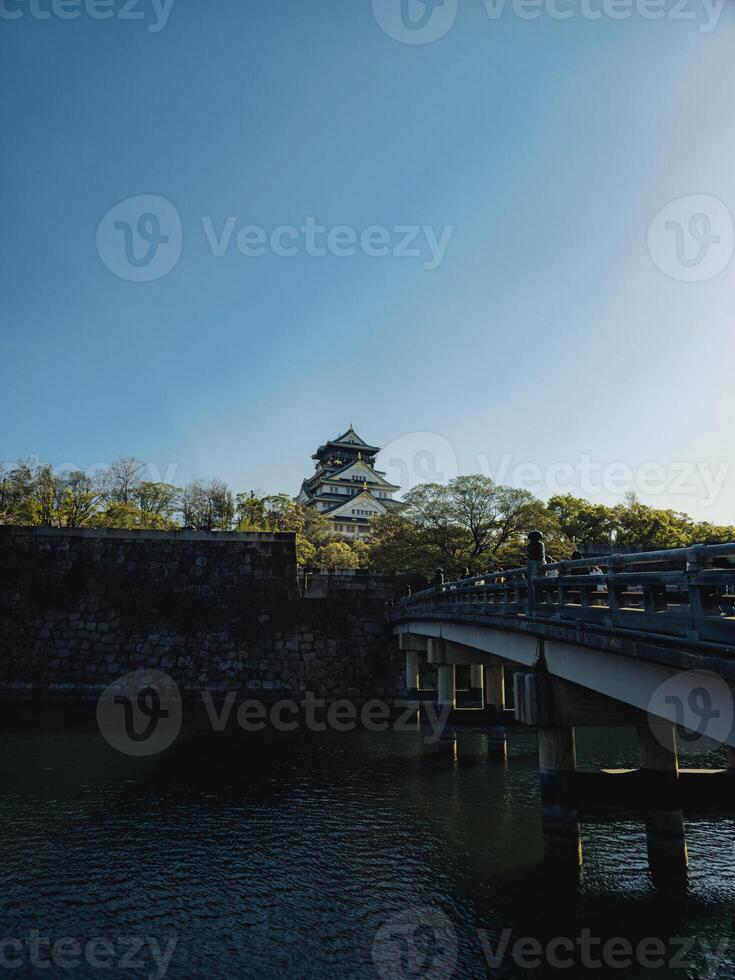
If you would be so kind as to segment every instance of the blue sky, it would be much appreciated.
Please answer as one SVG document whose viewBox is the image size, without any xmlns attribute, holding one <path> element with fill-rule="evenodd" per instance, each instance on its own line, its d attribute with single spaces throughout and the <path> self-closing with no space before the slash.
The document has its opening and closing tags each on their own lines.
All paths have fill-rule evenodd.
<svg viewBox="0 0 735 980">
<path fill-rule="evenodd" d="M 735 474 L 731 474 L 734 282 L 729 212 L 735 213 L 734 14 L 729 4 L 709 31 L 701 0 L 687 0 L 696 20 L 643 17 L 589 19 L 572 3 L 573 17 L 522 19 L 509 7 L 494 19 L 481 0 L 461 0 L 452 29 L 431 44 L 404 44 L 380 28 L 381 9 L 394 17 L 399 0 L 366 0 L 175 1 L 160 31 L 149 0 L 137 0 L 143 21 L 116 17 L 36 18 L 27 0 L 4 0 L 16 19 L 0 19 L 2 230 L 3 311 L 0 338 L 1 459 L 30 456 L 83 468 L 134 453 L 181 483 L 195 475 L 221 475 L 236 489 L 296 492 L 317 444 L 353 424 L 368 441 L 387 446 L 393 472 L 441 474 L 484 471 L 549 495 L 563 469 L 593 468 L 586 495 L 612 503 L 632 484 L 645 502 L 687 510 L 699 518 L 735 523 Z M 310 215 L 327 228 L 385 227 L 393 249 L 399 225 L 449 229 L 449 243 L 437 268 L 425 269 L 427 256 L 311 255 L 242 255 L 233 238 L 243 226 L 301 226 Z M 143 194 L 167 199 L 181 218 L 181 256 L 168 274 L 144 283 L 119 276 L 98 249 L 98 228 L 115 204 Z M 646 240 L 649 225 L 670 201 L 684 230 L 693 194 L 711 220 L 715 266 L 697 283 Z M 232 216 L 236 230 L 223 256 L 213 255 L 202 219 L 219 233 Z M 600 472 L 613 463 L 624 468 L 616 483 Z M 110 248 L 123 239 L 107 220 Z"/>
</svg>

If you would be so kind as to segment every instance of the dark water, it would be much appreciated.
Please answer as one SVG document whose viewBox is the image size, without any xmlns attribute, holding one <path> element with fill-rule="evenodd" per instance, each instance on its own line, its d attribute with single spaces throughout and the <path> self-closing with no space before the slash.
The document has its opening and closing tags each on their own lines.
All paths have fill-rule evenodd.
<svg viewBox="0 0 735 980">
<path fill-rule="evenodd" d="M 173 978 L 455 978 L 542 976 L 735 977 L 735 830 L 731 820 L 713 820 L 688 824 L 692 880 L 687 898 L 657 893 L 648 877 L 643 827 L 636 823 L 584 826 L 585 871 L 581 883 L 556 880 L 542 870 L 535 742 L 532 736 L 513 736 L 508 762 L 488 761 L 483 735 L 462 736 L 457 761 L 443 757 L 418 734 L 190 734 L 161 756 L 137 760 L 118 754 L 93 732 L 30 732 L 2 734 L 0 938 L 19 939 L 23 947 L 2 946 L 5 959 L 20 963 L 8 976 L 160 976 L 148 940 L 172 952 L 166 975 Z M 577 940 L 587 928 L 593 940 L 662 938 L 667 961 L 678 953 L 671 937 L 687 937 L 698 946 L 684 957 L 691 966 L 583 967 L 576 952 L 576 967 L 527 969 L 506 958 L 492 970 L 484 959 L 480 931 L 494 950 L 506 928 L 517 938 Z M 76 967 L 33 967 L 27 940 L 34 928 L 51 941 L 107 939 L 92 949 L 109 967 L 92 967 L 82 955 Z M 580 763 L 586 766 L 632 764 L 636 751 L 624 733 L 599 732 L 578 734 Z M 702 942 L 714 949 L 727 940 L 732 945 L 717 962 L 704 956 Z M 145 941 L 128 969 L 120 961 Z M 48 946 L 40 947 L 41 961 L 48 960 Z"/>
</svg>

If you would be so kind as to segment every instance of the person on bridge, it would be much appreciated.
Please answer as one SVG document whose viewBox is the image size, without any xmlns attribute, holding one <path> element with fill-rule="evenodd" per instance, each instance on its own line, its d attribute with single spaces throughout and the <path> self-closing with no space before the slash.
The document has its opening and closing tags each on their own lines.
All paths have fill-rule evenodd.
<svg viewBox="0 0 735 980">
<path fill-rule="evenodd" d="M 583 567 L 577 567 L 572 569 L 570 574 L 575 575 L 587 574 L 589 570 Z M 574 561 L 582 560 L 584 557 L 580 551 L 575 549 L 572 553 L 571 560 Z"/>
<path fill-rule="evenodd" d="M 546 577 L 558 577 L 559 573 L 558 569 L 552 569 L 546 572 Z M 547 554 L 546 557 L 546 564 L 554 564 L 557 562 L 554 558 Z"/>
</svg>

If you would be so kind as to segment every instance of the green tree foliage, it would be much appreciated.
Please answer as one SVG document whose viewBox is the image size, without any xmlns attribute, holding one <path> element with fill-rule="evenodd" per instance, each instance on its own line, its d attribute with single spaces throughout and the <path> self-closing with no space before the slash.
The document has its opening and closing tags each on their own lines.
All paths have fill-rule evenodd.
<svg viewBox="0 0 735 980">
<path fill-rule="evenodd" d="M 377 568 L 388 570 L 403 570 L 430 577 L 438 566 L 450 575 L 462 575 L 466 569 L 479 572 L 502 566 L 521 546 L 540 503 L 527 491 L 496 484 L 491 478 L 479 475 L 457 477 L 445 485 L 434 483 L 419 485 L 404 495 L 405 508 L 400 514 L 390 513 L 376 520 L 372 537 L 372 563 Z M 551 527 L 550 518 L 545 522 Z"/>
<path fill-rule="evenodd" d="M 102 495 L 95 487 L 89 477 L 79 471 L 55 472 L 51 466 L 21 462 L 12 470 L 3 469 L 0 473 L 0 518 L 3 523 L 57 527 L 81 527 L 87 525 L 94 514 Z"/>
<path fill-rule="evenodd" d="M 371 525 L 370 550 L 370 563 L 376 570 L 389 573 L 407 572 L 425 577 L 429 581 L 443 561 L 441 550 L 417 524 L 401 512 L 390 511 L 374 519 Z"/>
<path fill-rule="evenodd" d="M 547 503 L 548 510 L 556 516 L 560 530 L 569 540 L 577 544 L 592 543 L 599 545 L 607 545 L 611 544 L 617 527 L 615 509 L 601 504 L 594 504 L 570 494 L 552 496 Z"/>
<path fill-rule="evenodd" d="M 612 506 L 590 503 L 583 499 L 568 495 L 551 497 L 546 508 L 556 516 L 560 530 L 574 544 L 613 547 L 617 545 L 650 550 L 684 547 L 699 543 L 722 543 L 735 540 L 735 527 L 715 526 L 706 522 L 695 523 L 684 513 L 668 509 L 658 509 L 642 504 L 633 495 L 623 504 Z"/>
<path fill-rule="evenodd" d="M 104 527 L 165 530 L 183 526 L 204 530 L 244 530 L 296 533 L 298 564 L 349 567 L 371 567 L 379 571 L 415 573 L 431 580 L 440 566 L 449 577 L 524 564 L 526 556 L 526 533 L 533 528 L 544 532 L 547 554 L 555 559 L 568 557 L 574 547 L 582 546 L 659 549 L 735 541 L 735 527 L 693 522 L 685 513 L 643 505 L 631 494 L 622 505 L 606 506 L 567 494 L 554 496 L 545 504 L 524 490 L 500 485 L 481 475 L 460 476 L 445 485 L 434 483 L 421 484 L 405 494 L 405 509 L 390 511 L 373 521 L 368 541 L 333 534 L 332 524 L 314 508 L 305 509 L 286 495 L 233 494 L 222 480 L 195 480 L 182 490 L 168 483 L 144 481 L 145 464 L 133 457 L 124 457 L 93 477 L 78 471 L 61 472 L 30 459 L 11 466 L 0 464 L 0 523 L 60 527 Z"/>
<path fill-rule="evenodd" d="M 237 494 L 236 507 L 239 531 L 293 532 L 302 534 L 305 528 L 306 520 L 304 508 L 297 504 L 286 494 L 281 494 L 259 497 L 252 491 L 247 494 Z"/>
<path fill-rule="evenodd" d="M 316 561 L 318 565 L 324 568 L 340 568 L 353 569 L 359 567 L 359 559 L 352 547 L 347 542 L 341 541 L 333 541 L 321 546 L 317 552 Z"/>
<path fill-rule="evenodd" d="M 252 490 L 246 494 L 239 494 L 236 499 L 237 527 L 239 531 L 296 532 L 297 563 L 302 567 L 317 563 L 319 550 L 335 539 L 330 522 L 315 509 L 303 507 L 284 493 L 260 497 Z M 357 555 L 358 565 L 366 561 L 365 556 Z"/>
<path fill-rule="evenodd" d="M 160 522 L 163 526 L 176 526 L 176 516 L 180 508 L 180 489 L 168 483 L 143 481 L 136 486 L 132 495 L 132 502 L 145 516 L 144 520 L 148 521 L 152 525 Z"/>
<path fill-rule="evenodd" d="M 660 510 L 632 501 L 629 505 L 613 507 L 615 518 L 614 544 L 653 549 L 662 549 L 684 547 L 694 543 L 694 525 L 686 515 L 670 510 Z"/>
<path fill-rule="evenodd" d="M 162 514 L 143 509 L 132 502 L 126 503 L 111 503 L 93 516 L 89 523 L 92 527 L 107 528 L 151 530 L 172 530 L 180 527 L 174 520 Z"/>
</svg>

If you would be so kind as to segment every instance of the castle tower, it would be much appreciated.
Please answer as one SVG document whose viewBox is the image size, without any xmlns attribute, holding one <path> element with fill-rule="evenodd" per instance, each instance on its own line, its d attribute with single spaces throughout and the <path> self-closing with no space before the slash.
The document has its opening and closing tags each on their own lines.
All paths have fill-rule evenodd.
<svg viewBox="0 0 735 980">
<path fill-rule="evenodd" d="M 369 524 L 371 519 L 392 509 L 399 509 L 404 505 L 392 498 L 401 488 L 386 481 L 384 472 L 375 469 L 375 458 L 381 449 L 363 442 L 351 425 L 346 432 L 318 448 L 312 458 L 316 461 L 314 475 L 303 481 L 297 501 L 305 507 L 316 509 L 330 520 L 335 532 L 357 539 L 369 535 Z"/>
</svg>

